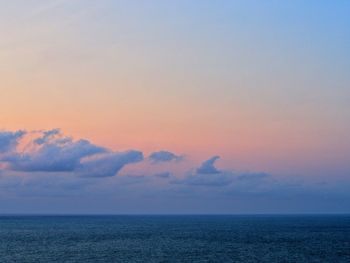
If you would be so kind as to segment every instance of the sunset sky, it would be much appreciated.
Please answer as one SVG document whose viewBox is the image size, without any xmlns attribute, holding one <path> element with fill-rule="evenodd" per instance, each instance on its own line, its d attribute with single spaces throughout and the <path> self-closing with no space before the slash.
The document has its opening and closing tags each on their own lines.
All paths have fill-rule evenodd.
<svg viewBox="0 0 350 263">
<path fill-rule="evenodd" d="M 76 0 L 11 0 L 0 3 L 0 213 L 303 213 L 350 212 L 350 50 L 350 1 L 314 1 L 261 1 L 153 0 L 148 1 Z"/>
</svg>

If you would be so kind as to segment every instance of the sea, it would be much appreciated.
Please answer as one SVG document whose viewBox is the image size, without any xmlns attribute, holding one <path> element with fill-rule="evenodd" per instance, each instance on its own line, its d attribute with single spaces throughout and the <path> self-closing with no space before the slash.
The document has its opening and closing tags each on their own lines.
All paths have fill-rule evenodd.
<svg viewBox="0 0 350 263">
<path fill-rule="evenodd" d="M 159 262 L 300 262 L 350 262 L 350 215 L 122 215 L 114 216 L 110 215 L 102 216 L 13 216 L 0 216 L 0 263 L 14 262 L 27 263 L 50 262 Z"/>
</svg>

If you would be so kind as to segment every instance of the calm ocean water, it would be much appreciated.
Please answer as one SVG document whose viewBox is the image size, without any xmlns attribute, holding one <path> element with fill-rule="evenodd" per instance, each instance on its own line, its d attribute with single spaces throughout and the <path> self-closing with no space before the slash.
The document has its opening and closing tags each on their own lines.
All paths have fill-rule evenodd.
<svg viewBox="0 0 350 263">
<path fill-rule="evenodd" d="M 336 262 L 350 262 L 350 216 L 342 216 L 0 216 L 0 262 L 144 262 Z"/>
</svg>

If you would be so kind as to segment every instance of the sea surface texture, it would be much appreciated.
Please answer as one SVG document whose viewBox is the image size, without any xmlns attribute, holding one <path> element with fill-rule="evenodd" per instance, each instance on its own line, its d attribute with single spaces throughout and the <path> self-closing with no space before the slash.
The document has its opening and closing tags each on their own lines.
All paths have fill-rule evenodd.
<svg viewBox="0 0 350 263">
<path fill-rule="evenodd" d="M 350 216 L 341 216 L 0 216 L 0 262 L 104 262 L 248 262 L 350 262 Z"/>
</svg>

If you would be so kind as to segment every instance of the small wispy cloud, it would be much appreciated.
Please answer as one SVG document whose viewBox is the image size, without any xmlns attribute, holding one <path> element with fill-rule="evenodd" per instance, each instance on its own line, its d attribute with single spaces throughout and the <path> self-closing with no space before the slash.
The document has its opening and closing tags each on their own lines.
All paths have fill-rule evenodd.
<svg viewBox="0 0 350 263">
<path fill-rule="evenodd" d="M 181 155 L 177 155 L 169 151 L 161 150 L 163 151 L 160 151 L 154 152 L 150 154 L 149 158 L 153 163 L 168 162 L 175 161 L 179 161 L 183 160 L 184 157 Z"/>
<path fill-rule="evenodd" d="M 215 167 L 215 163 L 220 157 L 218 156 L 214 156 L 209 159 L 203 162 L 200 167 L 197 168 L 197 173 L 200 174 L 215 174 L 222 173 Z"/>
</svg>

